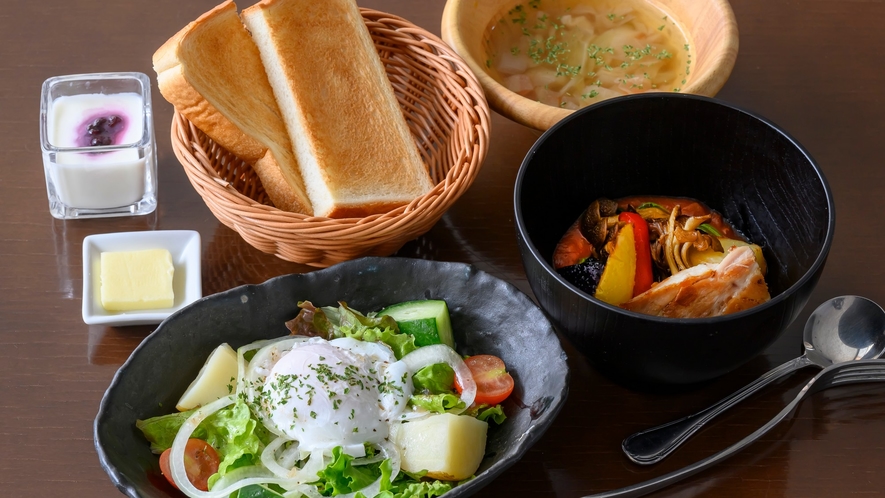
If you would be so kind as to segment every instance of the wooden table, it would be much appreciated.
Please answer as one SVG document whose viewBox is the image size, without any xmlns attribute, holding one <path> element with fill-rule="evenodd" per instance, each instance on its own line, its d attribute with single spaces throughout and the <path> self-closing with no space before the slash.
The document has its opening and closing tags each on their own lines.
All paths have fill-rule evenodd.
<svg viewBox="0 0 885 498">
<path fill-rule="evenodd" d="M 173 110 L 154 89 L 154 111 L 159 140 L 159 209 L 146 217 L 59 221 L 49 215 L 38 140 L 39 85 L 49 76 L 102 71 L 139 71 L 152 75 L 151 54 L 172 34 L 215 4 L 217 0 L 79 1 L 45 0 L 7 2 L 0 16 L 0 336 L 0 487 L 6 496 L 117 496 L 93 449 L 92 422 L 112 375 L 152 327 L 87 326 L 81 321 L 82 241 L 89 234 L 137 230 L 194 229 L 202 235 L 203 290 L 205 295 L 309 268 L 260 253 L 215 219 L 192 188 L 172 152 L 168 132 Z M 556 423 L 522 460 L 482 491 L 481 496 L 575 497 L 633 484 L 699 460 L 744 437 L 780 410 L 811 374 L 801 371 L 721 418 L 663 464 L 650 468 L 636 467 L 620 453 L 620 440 L 630 433 L 703 408 L 776 365 L 801 353 L 801 328 L 809 312 L 827 297 L 857 293 L 885 303 L 882 251 L 885 241 L 885 218 L 875 211 L 885 195 L 885 89 L 885 60 L 879 52 L 884 39 L 885 2 L 878 0 L 733 0 L 742 36 L 737 66 L 719 97 L 769 118 L 789 131 L 819 161 L 835 194 L 839 225 L 826 270 L 804 313 L 764 354 L 722 379 L 673 393 L 634 392 L 602 378 L 581 355 L 567 345 L 572 371 L 571 394 Z M 885 496 L 885 385 L 836 388 L 806 400 L 791 419 L 734 458 L 655 496 L 783 497 Z M 430 232 L 405 246 L 397 256 L 469 262 L 530 292 L 515 244 L 511 191 L 519 163 L 539 133 L 494 115 L 490 150 L 476 183 Z M 438 34 L 444 0 L 363 0 L 360 5 L 398 14 Z"/>
</svg>

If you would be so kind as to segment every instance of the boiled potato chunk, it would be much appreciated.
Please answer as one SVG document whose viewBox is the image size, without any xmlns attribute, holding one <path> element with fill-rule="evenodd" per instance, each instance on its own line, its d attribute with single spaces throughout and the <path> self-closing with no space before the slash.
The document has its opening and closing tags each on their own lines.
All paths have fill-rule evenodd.
<svg viewBox="0 0 885 498">
<path fill-rule="evenodd" d="M 427 476 L 436 479 L 452 481 L 464 480 L 474 475 L 484 457 L 488 424 L 469 416 L 460 416 L 447 413 L 445 414 L 433 415 L 421 420 L 402 424 L 396 434 L 395 441 L 401 449 L 402 469 L 409 472 L 427 471 Z"/>
<path fill-rule="evenodd" d="M 238 374 L 237 354 L 228 344 L 224 343 L 219 346 L 211 353 L 195 379 L 186 390 L 175 407 L 180 411 L 186 411 L 209 403 L 232 393 L 236 388 L 236 378 Z"/>
</svg>

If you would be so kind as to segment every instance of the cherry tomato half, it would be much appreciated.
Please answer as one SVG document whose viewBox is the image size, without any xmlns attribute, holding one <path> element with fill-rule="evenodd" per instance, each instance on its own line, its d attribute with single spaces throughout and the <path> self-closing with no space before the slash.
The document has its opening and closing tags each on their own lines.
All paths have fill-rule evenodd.
<svg viewBox="0 0 885 498">
<path fill-rule="evenodd" d="M 189 480 L 198 490 L 208 491 L 208 478 L 217 472 L 220 462 L 220 457 L 214 448 L 205 441 L 191 437 L 186 444 L 184 454 L 185 469 Z M 171 448 L 164 451 L 160 457 L 161 472 L 173 486 L 177 487 L 172 477 L 170 460 Z"/>
<path fill-rule="evenodd" d="M 498 357 L 491 355 L 475 355 L 464 359 L 465 363 L 470 370 L 477 386 L 477 393 L 475 399 L 475 404 L 495 405 L 501 403 L 510 395 L 514 388 L 514 381 L 512 377 L 506 370 L 504 362 Z M 455 379 L 455 386 L 460 394 L 461 388 Z"/>
</svg>

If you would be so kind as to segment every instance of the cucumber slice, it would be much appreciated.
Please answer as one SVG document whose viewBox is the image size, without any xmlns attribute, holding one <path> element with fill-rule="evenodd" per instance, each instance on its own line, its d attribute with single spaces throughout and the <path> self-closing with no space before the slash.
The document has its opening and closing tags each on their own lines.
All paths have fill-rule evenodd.
<svg viewBox="0 0 885 498">
<path fill-rule="evenodd" d="M 414 335 L 416 344 L 420 347 L 435 344 L 444 344 L 454 348 L 454 343 L 450 318 L 446 302 L 442 300 L 419 300 L 405 302 L 393 305 L 381 310 L 378 314 L 391 316 L 397 323 L 401 332 Z"/>
</svg>

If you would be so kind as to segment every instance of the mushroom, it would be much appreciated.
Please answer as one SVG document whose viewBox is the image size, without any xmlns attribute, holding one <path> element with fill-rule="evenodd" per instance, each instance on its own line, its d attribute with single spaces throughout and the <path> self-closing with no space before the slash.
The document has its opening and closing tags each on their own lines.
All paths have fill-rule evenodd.
<svg viewBox="0 0 885 498">
<path fill-rule="evenodd" d="M 675 274 L 680 271 L 675 258 L 676 248 L 675 237 L 676 219 L 680 212 L 680 205 L 675 205 L 670 214 L 666 236 L 664 252 L 671 274 Z"/>
<path fill-rule="evenodd" d="M 691 266 L 689 252 L 692 247 L 699 251 L 703 251 L 711 248 L 722 253 L 723 247 L 717 238 L 703 232 L 697 229 L 703 224 L 711 220 L 711 215 L 699 216 L 681 217 L 683 221 L 680 221 L 680 206 L 676 205 L 672 211 L 669 219 L 664 252 L 672 275 Z"/>
<path fill-rule="evenodd" d="M 600 198 L 593 201 L 585 211 L 580 223 L 580 229 L 583 236 L 599 251 L 604 244 L 607 238 L 609 228 L 617 225 L 617 213 L 618 205 L 616 202 L 606 198 Z"/>
</svg>

